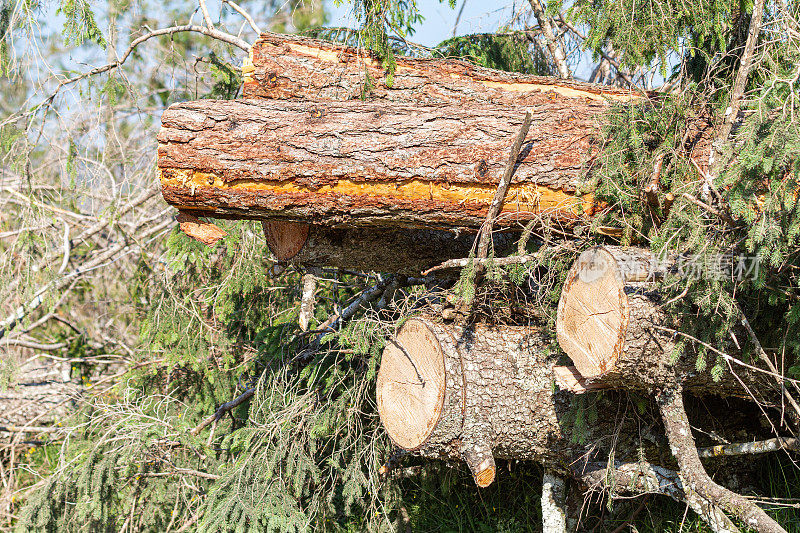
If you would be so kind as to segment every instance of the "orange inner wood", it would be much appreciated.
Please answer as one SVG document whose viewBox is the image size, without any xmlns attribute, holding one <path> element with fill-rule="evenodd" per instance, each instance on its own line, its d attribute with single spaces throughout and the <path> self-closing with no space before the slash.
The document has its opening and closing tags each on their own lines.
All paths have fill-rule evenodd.
<svg viewBox="0 0 800 533">
<path fill-rule="evenodd" d="M 407 200 L 422 200 L 455 203 L 474 203 L 490 205 L 496 191 L 496 184 L 450 184 L 414 179 L 401 182 L 383 181 L 358 182 L 347 179 L 340 179 L 335 184 L 322 186 L 314 189 L 291 182 L 272 180 L 255 180 L 243 179 L 226 182 L 217 174 L 181 169 L 170 169 L 169 176 L 160 172 L 161 186 L 183 187 L 195 190 L 212 187 L 219 190 L 252 191 L 270 195 L 295 194 L 366 196 Z M 571 193 L 528 183 L 510 185 L 502 212 L 527 212 L 538 213 L 555 211 L 568 212 L 578 215 L 591 213 L 594 204 L 592 195 L 577 196 Z M 192 206 L 178 206 L 188 208 Z"/>
</svg>

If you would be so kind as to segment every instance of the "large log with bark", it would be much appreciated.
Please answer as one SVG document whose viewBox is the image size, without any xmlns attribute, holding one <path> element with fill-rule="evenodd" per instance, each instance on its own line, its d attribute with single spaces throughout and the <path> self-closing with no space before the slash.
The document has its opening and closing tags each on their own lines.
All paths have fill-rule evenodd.
<svg viewBox="0 0 800 533">
<path fill-rule="evenodd" d="M 479 485 L 486 486 L 494 477 L 494 457 L 535 460 L 550 468 L 563 470 L 563 461 L 584 452 L 572 442 L 564 421 L 570 418 L 572 391 L 554 388 L 553 384 L 562 382 L 558 375 L 557 356 L 548 348 L 549 337 L 536 327 L 475 324 L 466 327 L 443 323 L 428 316 L 419 316 L 407 320 L 384 349 L 376 387 L 379 414 L 390 438 L 401 448 L 434 457 L 463 458 L 469 465 Z M 686 389 L 697 394 L 705 394 L 713 387 L 718 395 L 742 396 L 742 390 L 724 382 L 718 389 L 709 374 L 705 373 L 686 383 Z M 607 431 L 603 421 L 598 421 L 596 428 L 586 428 L 590 433 Z M 661 386 L 670 386 L 674 383 L 670 377 Z"/>
<path fill-rule="evenodd" d="M 475 234 L 421 229 L 367 228 L 332 229 L 317 225 L 308 225 L 277 220 L 261 221 L 268 245 L 275 259 L 309 268 L 334 267 L 338 268 L 400 274 L 411 277 L 420 277 L 422 273 L 446 260 L 468 257 L 475 244 Z M 498 255 L 510 253 L 518 237 L 516 233 L 495 233 L 493 237 L 493 248 Z M 458 270 L 451 269 L 438 272 L 439 277 L 459 276 Z"/>
<path fill-rule="evenodd" d="M 299 99 L 311 101 L 342 101 L 358 99 L 379 99 L 388 103 L 466 104 L 485 103 L 516 107 L 558 106 L 566 113 L 573 113 L 578 121 L 588 129 L 594 128 L 593 118 L 607 109 L 610 103 L 641 99 L 644 95 L 621 88 L 539 76 L 505 72 L 482 67 L 457 59 L 424 59 L 396 56 L 396 70 L 390 75 L 373 52 L 367 50 L 300 36 L 264 33 L 255 43 L 243 67 L 243 97 L 248 98 Z"/>
<path fill-rule="evenodd" d="M 570 394 L 557 391 L 552 387 L 552 370 L 556 359 L 546 351 L 547 338 L 540 330 L 522 327 L 475 325 L 466 328 L 450 325 L 423 316 L 408 319 L 384 349 L 376 385 L 378 411 L 389 436 L 399 447 L 431 457 L 458 458 L 467 462 L 478 485 L 484 487 L 492 483 L 496 472 L 494 457 L 536 460 L 564 472 L 563 458 L 576 456 L 584 450 L 570 441 L 559 423 L 569 412 Z"/>
<path fill-rule="evenodd" d="M 496 106 L 451 106 L 387 105 L 377 102 L 314 103 L 264 100 L 230 101 L 205 100 L 172 105 L 162 116 L 158 154 L 163 196 L 170 204 L 194 214 L 218 217 L 262 219 L 280 218 L 335 227 L 370 226 L 422 226 L 436 228 L 480 227 L 508 157 L 508 149 L 524 115 L 520 110 Z M 505 226 L 537 218 L 573 223 L 592 208 L 591 197 L 576 193 L 578 182 L 592 154 L 592 132 L 574 124 L 574 115 L 545 105 L 532 109 L 533 126 L 521 154 L 503 211 L 494 225 Z"/>
</svg>

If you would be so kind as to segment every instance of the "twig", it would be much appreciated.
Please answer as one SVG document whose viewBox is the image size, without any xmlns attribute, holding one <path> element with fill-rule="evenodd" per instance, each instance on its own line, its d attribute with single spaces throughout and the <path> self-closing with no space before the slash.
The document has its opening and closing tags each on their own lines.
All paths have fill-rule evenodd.
<svg viewBox="0 0 800 533">
<path fill-rule="evenodd" d="M 37 291 L 27 303 L 22 305 L 13 313 L 0 323 L 0 339 L 13 330 L 23 318 L 40 307 L 45 302 L 45 296 L 48 292 L 61 290 L 72 282 L 72 280 L 100 266 L 115 255 L 127 247 L 128 243 L 124 241 L 108 248 L 94 258 L 67 274 L 48 283 Z M 144 239 L 170 226 L 174 221 L 166 220 L 142 233 L 138 237 Z"/>
<path fill-rule="evenodd" d="M 467 1 L 468 0 L 462 0 L 461 6 L 457 14 L 457 16 L 455 20 L 452 32 L 452 37 L 456 37 L 457 29 Z"/>
<path fill-rule="evenodd" d="M 719 133 L 717 141 L 726 142 L 730 134 L 733 125 L 737 119 L 744 94 L 748 77 L 752 68 L 754 51 L 761 29 L 764 7 L 764 0 L 756 0 L 753 7 L 746 44 L 740 60 L 740 65 L 733 85 L 729 104 L 724 121 Z M 714 173 L 712 172 L 712 182 Z"/>
<path fill-rule="evenodd" d="M 463 268 L 469 265 L 471 261 L 474 265 L 485 265 L 489 263 L 499 266 L 503 266 L 519 264 L 524 264 L 539 258 L 541 254 L 538 252 L 530 254 L 489 259 L 487 258 L 481 259 L 471 258 L 451 259 L 443 262 L 421 273 L 424 277 L 433 272 L 445 269 L 456 268 Z"/>
<path fill-rule="evenodd" d="M 97 223 L 86 229 L 73 239 L 70 239 L 70 247 L 74 248 L 76 244 L 84 241 L 92 237 L 135 208 L 154 196 L 159 191 L 153 187 L 142 194 L 112 216 L 108 216 L 98 221 Z M 54 261 L 61 252 L 53 251 L 42 259 L 39 263 L 33 266 L 32 270 L 36 272 L 44 270 L 50 262 Z M 13 291 L 20 283 L 21 277 L 16 277 L 9 285 L 7 289 Z"/>
<path fill-rule="evenodd" d="M 718 210 L 702 201 L 696 198 L 688 193 L 682 193 L 682 197 L 712 214 L 718 217 L 724 221 L 732 225 L 736 223 L 730 216 L 723 212 Z"/>
<path fill-rule="evenodd" d="M 57 272 L 59 276 L 65 271 L 68 265 L 69 260 L 70 256 L 70 247 L 69 230 L 70 228 L 66 221 L 62 221 L 64 225 L 64 237 L 63 235 L 64 246 L 63 244 L 64 252 L 62 262 Z"/>
<path fill-rule="evenodd" d="M 200 471 L 191 469 L 177 468 L 168 472 L 146 472 L 137 474 L 138 476 L 145 477 L 165 477 L 179 475 L 189 475 L 205 479 L 216 480 L 220 479 L 220 475 Z"/>
<path fill-rule="evenodd" d="M 705 458 L 725 456 L 760 454 L 783 450 L 800 451 L 800 441 L 795 438 L 787 438 L 779 437 L 760 441 L 718 445 L 699 449 L 698 453 L 701 458 Z"/>
<path fill-rule="evenodd" d="M 205 0 L 198 0 L 198 1 L 204 21 L 209 30 L 214 30 L 214 25 L 212 21 L 206 5 Z"/>
<path fill-rule="evenodd" d="M 476 257 L 478 259 L 485 259 L 488 254 L 488 249 L 491 239 L 493 225 L 494 221 L 501 210 L 516 167 L 516 163 L 523 143 L 526 137 L 530 127 L 532 119 L 530 112 L 526 110 L 526 113 L 511 149 L 502 178 L 499 183 L 494 197 L 489 207 L 479 238 Z"/>
<path fill-rule="evenodd" d="M 16 120 L 21 116 L 25 116 L 34 113 L 39 109 L 50 105 L 63 87 L 77 82 L 89 77 L 112 70 L 121 66 L 138 46 L 151 38 L 185 32 L 193 32 L 202 34 L 237 47 L 246 52 L 250 52 L 251 46 L 240 38 L 212 28 L 190 24 L 185 24 L 154 30 L 134 40 L 125 51 L 119 59 L 81 74 L 62 80 L 48 97 L 25 113 L 18 115 L 13 115 L 5 119 L 0 125 L 1 126 Z"/>
<path fill-rule="evenodd" d="M 338 314 L 331 317 L 319 326 L 319 330 L 330 331 L 335 330 L 337 325 L 341 322 L 349 319 L 364 305 L 369 302 L 378 298 L 392 281 L 393 276 L 389 276 L 380 280 L 376 285 L 369 289 L 364 290 L 354 301 Z M 323 333 L 319 335 L 318 340 L 325 334 Z"/>
<path fill-rule="evenodd" d="M 225 414 L 249 399 L 255 394 L 255 387 L 250 387 L 238 397 L 221 405 L 214 414 L 202 421 L 199 425 L 192 429 L 189 433 L 195 436 L 206 427 L 221 419 Z"/>
<path fill-rule="evenodd" d="M 717 505 L 711 504 L 691 489 L 687 490 L 678 473 L 669 469 L 649 463 L 638 462 L 636 463 L 616 463 L 612 466 L 607 463 L 589 463 L 581 470 L 576 471 L 577 477 L 592 490 L 604 489 L 610 491 L 612 495 L 619 492 L 638 495 L 647 494 L 660 494 L 685 503 L 697 513 L 716 533 L 738 533 L 738 529 Z"/>
<path fill-rule="evenodd" d="M 781 389 L 782 394 L 793 408 L 798 418 L 800 418 L 800 406 L 791 395 L 786 388 L 784 379 L 777 369 L 764 350 L 755 332 L 751 326 L 741 307 L 736 303 L 741 318 L 740 320 L 756 348 L 759 358 L 767 365 L 770 370 L 776 377 L 776 380 Z M 780 379 L 776 376 L 781 376 Z"/>
<path fill-rule="evenodd" d="M 55 351 L 64 349 L 69 345 L 65 342 L 55 343 L 42 343 L 13 338 L 15 339 L 6 339 L 2 341 L 3 345 L 20 346 L 18 347 L 28 348 L 36 350 L 49 351 Z"/>
<path fill-rule="evenodd" d="M 630 86 L 637 89 L 644 94 L 648 93 L 633 81 L 628 74 L 623 71 L 618 61 L 600 48 L 599 51 L 600 56 L 611 64 L 615 69 L 618 75 Z M 563 14 L 559 14 L 559 23 L 576 36 L 586 42 L 586 37 L 570 23 L 564 18 Z"/>
<path fill-rule="evenodd" d="M 256 33 L 260 35 L 262 31 L 249 13 L 240 7 L 237 3 L 232 0 L 222 0 L 224 3 L 229 5 L 247 21 L 250 26 Z"/>
</svg>

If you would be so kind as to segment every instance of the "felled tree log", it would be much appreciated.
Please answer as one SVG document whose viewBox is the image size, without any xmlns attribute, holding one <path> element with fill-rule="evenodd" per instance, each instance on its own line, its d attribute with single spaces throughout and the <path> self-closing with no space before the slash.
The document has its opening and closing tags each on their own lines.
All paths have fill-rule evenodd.
<svg viewBox="0 0 800 533">
<path fill-rule="evenodd" d="M 445 324 L 426 316 L 409 318 L 384 350 L 377 380 L 377 404 L 381 420 L 389 436 L 398 447 L 432 457 L 462 459 L 468 464 L 478 485 L 487 486 L 495 477 L 495 457 L 534 460 L 546 467 L 570 475 L 575 474 L 568 466 L 579 458 L 590 461 L 595 452 L 602 458 L 604 451 L 599 447 L 586 456 L 587 449 L 575 435 L 583 431 L 583 442 L 597 444 L 610 434 L 631 431 L 629 444 L 639 441 L 637 428 L 617 427 L 621 421 L 602 416 L 585 428 L 576 428 L 572 391 L 554 387 L 557 357 L 548 348 L 548 337 L 533 327 L 474 325 L 466 327 Z M 705 392 L 713 380 L 705 373 L 706 384 L 698 379 L 687 384 L 692 391 Z M 623 461 L 626 453 L 635 461 L 638 453 L 635 446 L 628 451 L 618 448 L 616 458 Z M 611 413 L 615 408 L 597 404 L 596 409 Z M 722 395 L 733 392 L 733 388 L 722 387 L 718 392 Z M 613 393 L 604 395 L 613 404 Z"/>
<path fill-rule="evenodd" d="M 680 318 L 666 313 L 663 307 L 665 302 L 657 284 L 669 270 L 678 272 L 681 267 L 676 258 L 660 259 L 645 249 L 611 246 L 594 247 L 582 253 L 568 273 L 558 305 L 556 325 L 557 341 L 572 361 L 580 375 L 589 382 L 599 382 L 626 388 L 652 391 L 681 384 L 692 392 L 749 397 L 753 394 L 764 394 L 759 399 L 769 403 L 779 397 L 767 374 L 755 372 L 747 368 L 737 366 L 736 377 L 727 372 L 717 383 L 711 379 L 708 372 L 698 371 L 690 352 L 674 361 L 671 356 L 679 334 Z"/>
<path fill-rule="evenodd" d="M 560 458 L 577 452 L 564 437 L 557 419 L 568 410 L 568 397 L 553 392 L 551 370 L 553 362 L 545 350 L 545 337 L 539 331 L 528 328 L 478 326 L 470 329 L 444 325 L 428 318 L 416 317 L 406 321 L 384 350 L 377 380 L 377 403 L 381 420 L 391 439 L 400 447 L 433 457 L 462 458 L 467 462 L 479 487 L 489 486 L 495 478 L 495 457 L 529 459 L 557 463 Z"/>
<path fill-rule="evenodd" d="M 625 89 L 546 77 L 504 72 L 477 66 L 466 61 L 454 59 L 419 59 L 397 56 L 392 82 L 388 83 L 388 74 L 371 51 L 294 35 L 262 34 L 251 50 L 250 56 L 243 68 L 243 95 L 247 98 L 263 98 L 341 101 L 365 98 L 376 98 L 389 102 L 442 104 L 491 103 L 517 107 L 558 106 L 566 113 L 572 113 L 585 129 L 593 129 L 592 117 L 606 110 L 610 102 L 629 101 L 642 98 L 640 94 Z"/>
<path fill-rule="evenodd" d="M 441 106 L 387 105 L 375 102 L 318 103 L 273 101 L 202 101 L 174 104 L 162 116 L 158 155 L 163 195 L 167 202 L 192 214 L 218 217 L 263 219 L 280 218 L 335 227 L 370 226 L 420 226 L 444 228 L 480 227 L 508 157 L 508 147 L 525 114 L 519 110 L 495 106 Z M 503 210 L 494 225 L 505 226 L 537 218 L 553 218 L 570 224 L 592 209 L 591 196 L 579 196 L 575 189 L 591 150 L 591 131 L 574 125 L 571 114 L 544 105 L 532 110 L 534 123 L 524 147 Z"/>
<path fill-rule="evenodd" d="M 278 220 L 262 221 L 268 246 L 276 259 L 311 268 L 330 267 L 400 274 L 411 277 L 419 277 L 423 272 L 445 260 L 468 257 L 475 241 L 475 233 L 430 230 L 424 229 L 364 228 L 334 229 Z M 493 237 L 493 246 L 498 255 L 510 252 L 518 238 L 517 233 L 495 233 Z M 437 276 L 457 276 L 460 271 L 451 269 L 437 272 Z"/>
<path fill-rule="evenodd" d="M 670 369 L 662 368 L 662 354 L 670 352 L 674 344 L 671 332 L 662 329 L 673 325 L 669 317 L 660 308 L 661 299 L 652 282 L 662 277 L 664 271 L 649 251 L 636 248 L 597 247 L 586 251 L 580 256 L 567 275 L 558 306 L 556 329 L 559 344 L 570 357 L 578 371 L 586 378 L 597 378 L 613 372 L 623 372 L 630 367 L 655 362 L 656 368 L 648 367 L 648 373 L 654 370 L 672 373 Z M 667 382 L 662 376 L 661 383 Z"/>
</svg>

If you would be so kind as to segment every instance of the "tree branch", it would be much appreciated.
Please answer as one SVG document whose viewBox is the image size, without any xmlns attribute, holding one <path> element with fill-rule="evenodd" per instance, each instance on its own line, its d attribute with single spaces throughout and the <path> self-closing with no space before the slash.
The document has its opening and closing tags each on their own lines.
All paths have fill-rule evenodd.
<svg viewBox="0 0 800 533">
<path fill-rule="evenodd" d="M 749 527 L 755 528 L 761 533 L 787 533 L 784 529 L 753 502 L 738 494 L 715 483 L 707 473 L 700 460 L 683 403 L 682 392 L 679 387 L 658 392 L 656 398 L 664 424 L 671 451 L 679 466 L 679 475 L 688 496 L 699 498 L 700 503 L 719 507 L 743 521 Z"/>
</svg>

